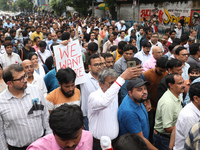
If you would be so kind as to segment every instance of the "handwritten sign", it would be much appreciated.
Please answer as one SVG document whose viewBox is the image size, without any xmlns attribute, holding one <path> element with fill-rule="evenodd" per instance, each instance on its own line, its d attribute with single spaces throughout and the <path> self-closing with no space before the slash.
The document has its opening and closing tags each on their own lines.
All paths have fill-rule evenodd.
<svg viewBox="0 0 200 150">
<path fill-rule="evenodd" d="M 75 83 L 76 85 L 81 84 L 85 82 L 85 71 L 82 58 L 82 54 L 80 48 L 78 39 L 74 41 L 70 42 L 67 46 L 61 45 L 54 46 L 54 52 L 56 61 L 56 65 L 57 71 L 61 68 L 65 68 L 69 67 L 73 69 L 74 70 L 76 74 L 76 78 Z"/>
</svg>

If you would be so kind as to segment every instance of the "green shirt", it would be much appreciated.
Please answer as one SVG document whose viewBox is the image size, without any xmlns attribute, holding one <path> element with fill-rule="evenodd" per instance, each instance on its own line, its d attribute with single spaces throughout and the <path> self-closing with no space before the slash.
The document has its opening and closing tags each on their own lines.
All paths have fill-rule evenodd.
<svg viewBox="0 0 200 150">
<path fill-rule="evenodd" d="M 175 125 L 177 121 L 178 116 L 182 108 L 181 101 L 180 97 L 178 98 L 168 89 L 163 95 L 158 102 L 157 108 L 156 112 L 155 123 L 154 129 L 160 133 L 163 134 L 170 135 L 170 133 L 165 132 L 165 130 L 163 129 L 168 128 L 174 126 L 176 126 Z"/>
</svg>

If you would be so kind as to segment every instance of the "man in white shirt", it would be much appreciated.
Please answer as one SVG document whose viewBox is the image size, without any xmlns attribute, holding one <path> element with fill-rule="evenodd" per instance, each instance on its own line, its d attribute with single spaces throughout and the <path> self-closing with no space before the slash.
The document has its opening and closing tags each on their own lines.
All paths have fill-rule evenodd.
<svg viewBox="0 0 200 150">
<path fill-rule="evenodd" d="M 175 30 L 171 30 L 173 31 L 170 31 L 169 36 L 170 36 L 168 40 L 170 43 L 173 43 L 173 41 L 176 35 L 176 31 Z"/>
<path fill-rule="evenodd" d="M 117 79 L 117 74 L 114 69 L 106 68 L 104 69 L 99 73 L 98 78 L 99 84 L 101 88 L 94 92 L 90 94 L 89 98 L 88 99 L 88 112 L 89 126 L 89 130 L 92 134 L 94 138 L 93 143 L 93 149 L 97 150 L 101 150 L 99 141 L 101 138 L 101 136 L 107 136 L 112 140 L 116 139 L 118 135 L 119 131 L 118 118 L 117 120 L 118 104 L 118 93 L 120 89 L 120 87 L 124 84 L 125 80 L 128 80 L 134 77 L 138 76 L 138 74 L 141 74 L 142 69 L 140 68 L 138 68 L 134 67 L 126 69 Z"/>
<path fill-rule="evenodd" d="M 103 53 L 111 52 L 110 51 L 110 47 L 114 45 L 118 46 L 117 45 L 117 44 L 114 40 L 114 34 L 109 34 L 108 36 L 108 40 L 103 46 Z"/>
<path fill-rule="evenodd" d="M 131 30 L 134 29 L 137 31 L 138 27 L 138 23 L 134 23 L 132 27 L 128 29 L 128 33 L 129 37 L 131 34 Z"/>
<path fill-rule="evenodd" d="M 96 36 L 94 32 L 93 31 L 90 35 L 90 38 L 89 43 L 94 42 L 98 45 L 98 53 L 100 53 L 100 50 L 98 42 L 95 38 Z"/>
<path fill-rule="evenodd" d="M 45 84 L 43 78 L 38 75 L 38 74 L 34 72 L 34 68 L 33 64 L 30 60 L 26 59 L 27 60 L 24 60 L 21 64 L 24 70 L 24 72 L 28 74 L 27 83 L 28 84 L 39 86 L 37 87 L 40 88 L 45 98 L 47 95 L 47 89 Z"/>
<path fill-rule="evenodd" d="M 121 20 L 119 24 L 116 25 L 118 29 L 118 32 L 123 31 L 127 30 L 126 29 L 125 22 L 124 20 Z"/>
<path fill-rule="evenodd" d="M 147 41 L 146 41 L 143 43 L 142 50 L 134 55 L 134 57 L 135 57 L 141 60 L 142 63 L 140 64 L 142 65 L 148 60 L 151 58 L 152 58 L 152 54 L 150 52 L 151 47 L 151 43 Z"/>
<path fill-rule="evenodd" d="M 118 42 L 123 41 L 125 41 L 125 37 L 124 39 L 125 35 L 125 31 L 120 31 L 120 36 L 117 38 Z"/>
<path fill-rule="evenodd" d="M 0 54 L 4 54 L 5 52 L 5 48 L 2 44 L 2 41 L 0 39 Z"/>
<path fill-rule="evenodd" d="M 80 85 L 81 91 L 81 108 L 83 112 L 84 120 L 84 125 L 86 130 L 88 130 L 88 123 L 87 119 L 88 113 L 88 98 L 91 93 L 99 89 L 100 87 L 98 81 L 98 75 L 102 68 L 103 68 L 103 64 L 101 60 L 101 59 L 98 54 L 93 54 L 89 57 L 88 61 L 88 65 L 90 72 L 88 73 L 86 73 L 86 81 L 85 83 Z"/>
<path fill-rule="evenodd" d="M 176 150 L 183 150 L 184 148 L 184 144 L 190 130 L 193 125 L 200 120 L 200 100 L 199 102 L 200 96 L 200 83 L 198 82 L 194 83 L 190 86 L 189 94 L 190 96 L 191 103 L 187 104 L 181 111 L 178 117 L 178 119 L 176 125 L 175 141 L 175 145 L 173 149 Z"/>
<path fill-rule="evenodd" d="M 39 44 L 39 48 L 40 46 L 39 50 L 35 53 L 38 55 L 38 63 L 43 65 L 44 64 L 46 59 L 50 56 L 51 56 L 51 52 L 48 50 L 46 50 L 46 47 L 47 45 L 45 41 L 41 41 Z"/>
<path fill-rule="evenodd" d="M 180 60 L 182 63 L 182 72 L 183 70 L 182 76 L 184 80 L 188 80 L 189 78 L 188 74 L 188 70 L 190 66 L 188 63 L 185 62 L 188 60 L 189 54 L 190 53 L 188 53 L 186 48 L 182 46 L 179 46 L 175 51 L 174 55 L 176 59 Z"/>
<path fill-rule="evenodd" d="M 21 63 L 21 59 L 20 59 L 19 55 L 13 52 L 13 43 L 11 42 L 5 42 L 4 44 L 6 52 L 7 53 L 5 53 L 1 55 L 0 56 L 0 63 L 2 64 L 3 70 L 8 66 L 11 64 L 20 63 Z"/>
<path fill-rule="evenodd" d="M 164 53 L 164 49 L 161 42 L 158 41 L 158 33 L 152 33 L 151 40 L 149 41 L 152 45 L 151 48 L 150 53 L 152 53 L 152 50 L 154 46 L 159 46 L 162 50 Z"/>
<path fill-rule="evenodd" d="M 180 38 L 182 34 L 182 26 L 180 22 L 178 22 L 177 27 L 175 30 L 176 32 L 176 36 L 175 37 L 180 39 Z"/>
</svg>

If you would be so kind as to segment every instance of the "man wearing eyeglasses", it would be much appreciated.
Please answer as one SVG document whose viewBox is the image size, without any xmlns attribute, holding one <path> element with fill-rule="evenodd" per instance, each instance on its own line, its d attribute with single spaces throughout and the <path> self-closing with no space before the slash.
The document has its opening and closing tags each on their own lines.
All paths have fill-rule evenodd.
<svg viewBox="0 0 200 150">
<path fill-rule="evenodd" d="M 152 50 L 154 46 L 159 46 L 162 50 L 164 53 L 164 50 L 161 42 L 158 41 L 158 33 L 152 33 L 151 40 L 148 41 L 152 44 L 151 48 L 150 53 L 152 53 Z"/>
<path fill-rule="evenodd" d="M 175 51 L 174 55 L 176 59 L 180 60 L 182 63 L 182 72 L 183 70 L 182 76 L 184 80 L 188 80 L 189 78 L 188 74 L 188 70 L 190 66 L 188 63 L 185 62 L 188 60 L 189 54 L 190 53 L 188 53 L 186 48 L 182 46 L 181 46 L 179 47 L 175 50 Z"/>
<path fill-rule="evenodd" d="M 34 68 L 33 64 L 30 60 L 26 59 L 21 63 L 21 64 L 23 68 L 25 73 L 27 73 L 28 77 L 27 80 L 27 84 L 35 85 L 39 87 L 41 90 L 45 98 L 47 95 L 47 89 L 45 84 L 43 78 L 38 75 L 38 74 L 34 72 Z"/>
<path fill-rule="evenodd" d="M 91 93 L 99 89 L 100 88 L 98 80 L 98 75 L 102 68 L 103 68 L 103 64 L 101 59 L 99 55 L 97 54 L 93 54 L 89 57 L 88 61 L 88 65 L 90 72 L 86 74 L 86 81 L 85 83 L 80 85 L 81 91 L 81 107 L 83 112 L 84 120 L 85 129 L 87 130 L 89 129 L 88 126 L 87 113 L 88 115 L 88 98 Z"/>
<path fill-rule="evenodd" d="M 27 87 L 27 82 L 28 74 L 23 71 L 23 67 L 18 64 L 12 64 L 6 68 L 3 72 L 3 76 L 4 82 L 9 86 L 6 90 L 0 94 L 0 106 L 1 104 L 0 111 L 0 150 L 25 150 L 33 142 L 44 135 L 50 134 L 53 131 L 49 128 L 48 119 L 49 114 L 46 106 L 45 99 L 40 89 L 36 86 L 28 85 Z"/>
</svg>

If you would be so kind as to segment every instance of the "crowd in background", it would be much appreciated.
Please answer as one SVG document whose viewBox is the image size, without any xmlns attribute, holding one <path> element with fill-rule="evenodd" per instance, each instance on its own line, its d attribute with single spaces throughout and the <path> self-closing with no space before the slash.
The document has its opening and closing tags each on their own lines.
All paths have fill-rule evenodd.
<svg viewBox="0 0 200 150">
<path fill-rule="evenodd" d="M 200 110 L 200 47 L 197 38 L 198 30 L 191 28 L 189 34 L 184 34 L 183 28 L 184 22 L 180 21 L 171 28 L 166 28 L 164 34 L 158 34 L 158 25 L 156 19 L 145 20 L 139 24 L 135 22 L 131 27 L 127 27 L 125 20 L 114 21 L 103 17 L 99 18 L 91 16 L 83 17 L 76 15 L 72 18 L 45 16 L 26 15 L 22 16 L 0 16 L 0 123 L 0 150 L 8 150 L 60 150 L 65 149 L 90 150 L 112 149 L 117 150 L 148 149 L 171 150 L 196 149 L 200 148 L 199 141 L 195 139 L 200 136 L 199 130 Z M 84 65 L 86 82 L 75 86 L 76 74 L 73 69 L 69 68 L 56 69 L 56 63 L 54 45 L 66 45 L 78 39 Z"/>
</svg>

